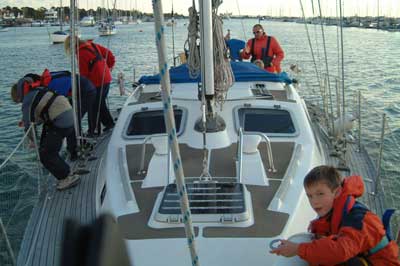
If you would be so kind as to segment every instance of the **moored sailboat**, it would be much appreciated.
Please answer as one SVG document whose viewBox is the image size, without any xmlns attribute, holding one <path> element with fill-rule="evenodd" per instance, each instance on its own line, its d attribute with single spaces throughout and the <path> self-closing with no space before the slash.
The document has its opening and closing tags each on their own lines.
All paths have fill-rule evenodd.
<svg viewBox="0 0 400 266">
<path fill-rule="evenodd" d="M 65 39 L 67 38 L 68 34 L 67 32 L 63 30 L 63 23 L 64 25 L 63 16 L 63 11 L 64 9 L 62 4 L 62 0 L 60 0 L 60 13 L 58 16 L 59 23 L 60 29 L 50 34 L 50 38 L 53 44 L 64 43 Z"/>
</svg>

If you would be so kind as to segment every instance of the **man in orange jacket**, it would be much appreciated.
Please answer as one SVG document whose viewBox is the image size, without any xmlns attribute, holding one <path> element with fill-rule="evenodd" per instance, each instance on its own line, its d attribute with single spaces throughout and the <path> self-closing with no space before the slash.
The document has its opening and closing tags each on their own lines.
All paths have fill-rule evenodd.
<svg viewBox="0 0 400 266">
<path fill-rule="evenodd" d="M 284 57 L 284 53 L 277 40 L 273 36 L 269 36 L 265 33 L 263 28 L 261 24 L 257 24 L 253 26 L 253 33 L 255 37 L 251 39 L 249 39 L 245 47 L 241 53 L 241 57 L 244 59 L 249 59 L 251 56 L 251 62 L 254 62 L 256 60 L 262 60 L 264 63 L 264 69 L 269 72 L 276 73 L 280 73 L 281 69 L 280 64 Z"/>
<path fill-rule="evenodd" d="M 398 247 L 395 242 L 388 239 L 385 229 L 380 219 L 363 205 L 354 199 L 363 195 L 364 185 L 361 176 L 349 176 L 342 181 L 340 175 L 334 167 L 324 166 L 319 166 L 310 171 L 304 180 L 304 186 L 312 208 L 317 212 L 318 218 L 310 223 L 310 230 L 317 238 L 310 243 L 297 244 L 286 240 L 281 240 L 281 245 L 270 252 L 288 257 L 297 255 L 314 266 L 331 266 L 335 265 L 358 266 L 400 266 Z"/>
</svg>

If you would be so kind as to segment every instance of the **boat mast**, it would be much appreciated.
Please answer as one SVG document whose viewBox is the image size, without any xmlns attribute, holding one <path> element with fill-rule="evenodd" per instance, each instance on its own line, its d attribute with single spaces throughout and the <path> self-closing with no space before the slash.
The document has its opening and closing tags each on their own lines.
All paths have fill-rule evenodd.
<svg viewBox="0 0 400 266">
<path fill-rule="evenodd" d="M 212 23 L 212 11 L 211 0 L 205 0 L 199 1 L 200 11 L 200 34 L 201 40 L 200 44 L 201 64 L 201 80 L 204 92 L 207 100 L 210 104 L 214 96 L 214 75 L 213 54 Z"/>
<path fill-rule="evenodd" d="M 60 15 L 59 19 L 60 27 L 60 31 L 63 31 L 63 12 L 64 14 L 63 9 L 62 0 L 60 0 Z"/>
</svg>

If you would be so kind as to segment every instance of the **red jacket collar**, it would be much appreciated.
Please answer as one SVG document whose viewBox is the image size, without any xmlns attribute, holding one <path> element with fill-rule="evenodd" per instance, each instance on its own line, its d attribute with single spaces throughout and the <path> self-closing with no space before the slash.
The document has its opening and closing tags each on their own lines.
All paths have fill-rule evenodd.
<svg viewBox="0 0 400 266">
<path fill-rule="evenodd" d="M 310 228 L 312 233 L 325 236 L 332 234 L 337 234 L 339 230 L 342 221 L 344 209 L 346 204 L 346 213 L 352 208 L 355 203 L 355 199 L 361 196 L 364 192 L 364 185 L 361 176 L 349 176 L 344 179 L 342 185 L 342 189 L 340 194 L 334 201 L 332 211 L 328 215 L 319 218 L 311 222 Z"/>
</svg>

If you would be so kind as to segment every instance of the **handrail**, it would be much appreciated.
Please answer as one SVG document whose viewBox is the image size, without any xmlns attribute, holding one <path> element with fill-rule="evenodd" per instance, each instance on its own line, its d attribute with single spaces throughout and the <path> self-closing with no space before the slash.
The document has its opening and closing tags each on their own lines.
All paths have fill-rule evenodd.
<svg viewBox="0 0 400 266">
<path fill-rule="evenodd" d="M 277 170 L 274 165 L 271 143 L 271 142 L 267 135 L 265 133 L 257 132 L 253 132 L 243 133 L 243 130 L 241 126 L 238 131 L 239 140 L 238 143 L 238 180 L 240 184 L 242 181 L 242 171 L 243 165 L 242 167 L 243 162 L 242 158 L 243 150 L 243 135 L 247 135 L 249 136 L 253 135 L 262 137 L 265 141 L 267 146 L 267 155 L 269 166 L 268 171 L 271 172 L 275 173 L 278 171 Z"/>
<path fill-rule="evenodd" d="M 238 133 L 239 138 L 238 151 L 238 164 L 239 162 L 238 169 L 238 180 L 240 184 L 242 181 L 242 164 L 243 144 L 243 130 L 240 126 Z"/>
<path fill-rule="evenodd" d="M 141 156 L 140 167 L 138 173 L 138 174 L 142 174 L 144 170 L 144 165 L 146 149 L 146 145 L 149 140 L 154 137 L 159 137 L 163 136 L 167 137 L 169 136 L 165 133 L 163 134 L 156 134 L 150 135 L 144 138 L 144 140 L 142 144 L 142 149 Z M 169 165 L 168 167 L 168 172 L 169 170 Z M 169 152 L 168 153 L 169 155 Z M 169 162 L 169 159 L 168 160 Z M 168 174 L 169 176 L 169 173 Z"/>
<path fill-rule="evenodd" d="M 266 141 L 267 149 L 267 154 L 269 166 L 268 171 L 271 172 L 276 173 L 277 171 L 277 170 L 274 165 L 273 157 L 272 152 L 271 142 L 267 135 L 265 133 L 257 132 L 252 132 L 250 133 L 243 133 L 246 135 L 257 135 L 261 137 Z"/>
<path fill-rule="evenodd" d="M 126 160 L 124 160 L 124 149 L 125 148 L 121 147 L 118 149 L 119 165 L 120 175 L 121 181 L 123 185 L 123 189 L 125 196 L 125 198 L 128 204 L 134 201 L 134 198 L 132 194 L 132 190 L 130 188 L 129 178 L 127 177 L 125 168 Z"/>
</svg>

